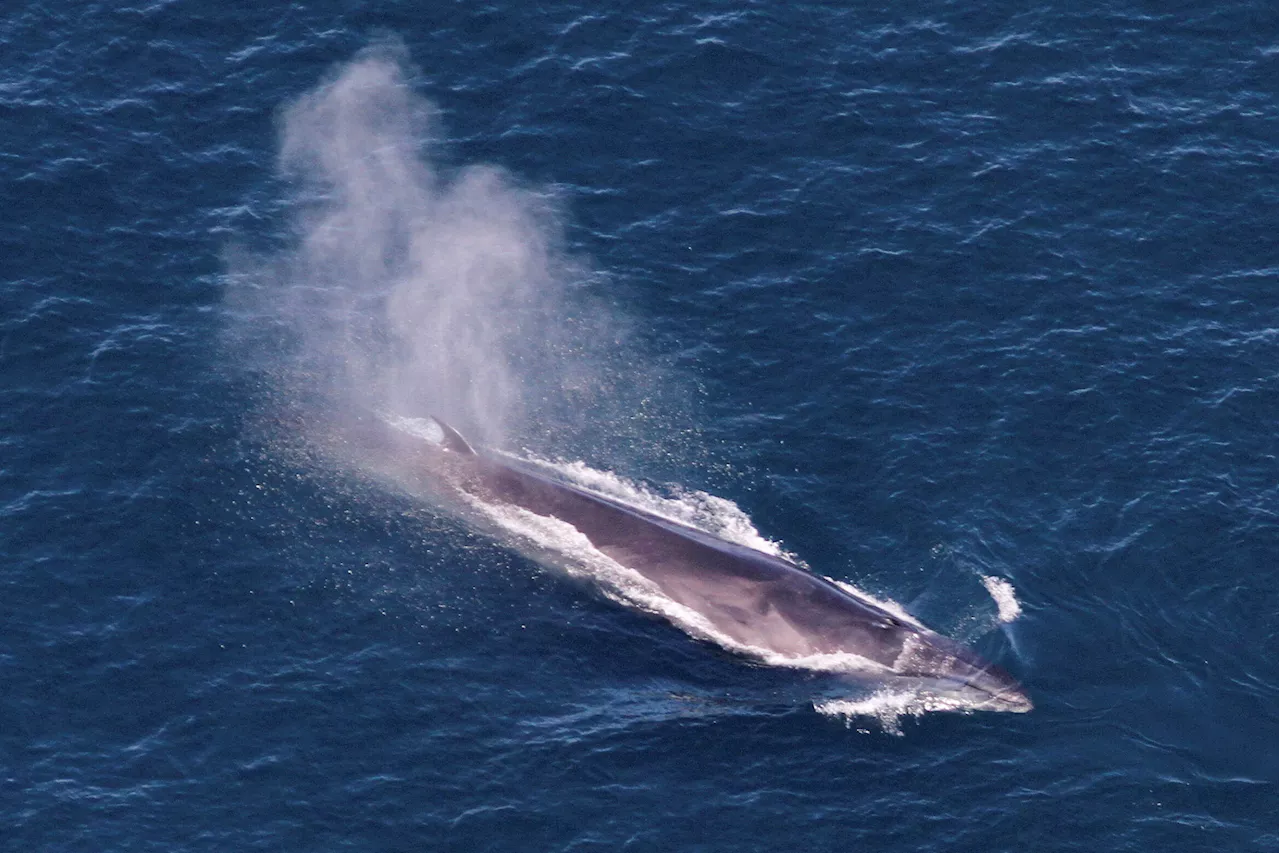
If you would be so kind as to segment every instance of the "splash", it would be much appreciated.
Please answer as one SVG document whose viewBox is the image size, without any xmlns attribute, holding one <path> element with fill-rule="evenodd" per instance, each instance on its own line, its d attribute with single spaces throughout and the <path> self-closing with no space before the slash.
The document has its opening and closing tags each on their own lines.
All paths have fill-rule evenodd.
<svg viewBox="0 0 1280 853">
<path fill-rule="evenodd" d="M 783 550 L 779 543 L 766 538 L 754 527 L 749 516 L 734 502 L 703 491 L 677 488 L 671 496 L 663 495 L 650 488 L 610 472 L 596 469 L 580 461 L 555 461 L 533 457 L 528 458 L 510 457 L 517 461 L 543 470 L 560 479 L 640 508 L 654 515 L 701 530 L 715 537 L 804 565 L 797 556 Z"/>
<path fill-rule="evenodd" d="M 982 576 L 982 582 L 996 604 L 998 611 L 998 620 L 1002 623 L 1011 623 L 1021 616 L 1021 606 L 1016 597 L 1014 588 L 1010 582 L 1004 579 L 993 576 Z"/>
<path fill-rule="evenodd" d="M 286 203 L 292 226 L 284 251 L 264 256 L 233 249 L 228 256 L 229 353 L 241 366 L 259 374 L 276 408 L 304 406 L 312 419 L 351 410 L 440 415 L 486 446 L 537 445 L 581 450 L 582 432 L 594 426 L 595 451 L 607 435 L 615 447 L 632 445 L 638 434 L 666 435 L 652 420 L 680 412 L 685 389 L 643 346 L 608 302 L 607 281 L 566 250 L 554 192 L 521 185 L 500 168 L 479 164 L 451 170 L 442 166 L 445 145 L 437 109 L 418 94 L 402 47 L 384 42 L 365 51 L 282 111 L 278 170 L 290 192 Z"/>
<path fill-rule="evenodd" d="M 960 699 L 931 692 L 929 690 L 897 687 L 886 687 L 877 690 L 862 698 L 850 699 L 843 698 L 814 701 L 814 709 L 820 714 L 841 719 L 849 729 L 858 726 L 859 733 L 870 734 L 872 729 L 862 727 L 861 723 L 871 723 L 884 733 L 900 737 L 904 735 L 902 723 L 905 718 L 918 719 L 929 713 L 940 712 L 972 713 L 977 707 Z"/>
</svg>

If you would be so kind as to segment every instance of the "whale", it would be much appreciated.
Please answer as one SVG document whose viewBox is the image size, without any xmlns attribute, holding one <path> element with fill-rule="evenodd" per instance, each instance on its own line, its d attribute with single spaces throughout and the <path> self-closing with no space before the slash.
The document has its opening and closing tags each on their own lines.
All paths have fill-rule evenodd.
<svg viewBox="0 0 1280 853">
<path fill-rule="evenodd" d="M 507 505 L 571 525 L 599 552 L 642 578 L 668 599 L 693 612 L 734 647 L 775 661 L 805 661 L 842 656 L 862 663 L 856 675 L 881 683 L 897 681 L 950 700 L 966 710 L 1029 712 L 1034 706 L 1021 685 L 1003 669 L 959 643 L 845 585 L 838 584 L 780 556 L 747 547 L 560 478 L 504 454 L 475 448 L 456 430 L 438 417 L 415 419 L 417 426 L 411 433 L 375 416 L 360 418 L 361 442 L 374 433 L 379 446 L 407 464 L 424 467 L 451 488 L 487 505 Z"/>
</svg>

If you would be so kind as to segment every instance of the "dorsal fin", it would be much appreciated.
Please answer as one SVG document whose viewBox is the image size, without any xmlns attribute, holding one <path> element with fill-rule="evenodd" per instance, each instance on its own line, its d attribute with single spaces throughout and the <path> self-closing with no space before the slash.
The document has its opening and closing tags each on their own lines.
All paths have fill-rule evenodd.
<svg viewBox="0 0 1280 853">
<path fill-rule="evenodd" d="M 458 432 L 438 417 L 432 416 L 432 418 L 441 429 L 444 435 L 443 444 L 445 448 L 463 455 L 476 455 L 474 450 Z"/>
</svg>

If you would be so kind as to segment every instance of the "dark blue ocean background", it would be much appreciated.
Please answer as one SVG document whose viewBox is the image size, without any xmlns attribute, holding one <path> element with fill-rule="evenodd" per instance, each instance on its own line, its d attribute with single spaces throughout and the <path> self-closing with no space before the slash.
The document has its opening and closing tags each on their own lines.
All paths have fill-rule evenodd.
<svg viewBox="0 0 1280 853">
<path fill-rule="evenodd" d="M 1277 841 L 1277 18 L 1274 3 L 666 3 L 14 2 L 0 12 L 0 843 L 2 851 L 210 851 L 1275 850 Z M 517 453 L 576 463 L 684 500 L 705 492 L 732 502 L 759 532 L 818 571 L 894 601 L 1014 672 L 1037 705 L 1032 713 L 824 713 L 806 675 L 735 656 L 467 525 L 377 469 L 321 448 L 313 427 L 327 413 L 374 398 L 416 416 L 439 404 L 472 435 Z M 1003 623 L 982 579 L 1006 583 L 1022 614 Z M 384 75 L 330 110 L 341 81 L 370 67 Z"/>
</svg>

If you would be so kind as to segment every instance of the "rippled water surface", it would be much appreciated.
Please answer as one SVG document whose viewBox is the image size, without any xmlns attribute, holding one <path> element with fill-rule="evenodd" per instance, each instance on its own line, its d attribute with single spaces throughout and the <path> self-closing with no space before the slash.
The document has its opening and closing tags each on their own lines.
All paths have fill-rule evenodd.
<svg viewBox="0 0 1280 853">
<path fill-rule="evenodd" d="M 1274 850 L 1277 842 L 1276 11 L 1268 4 L 738 4 L 78 3 L 18 3 L 0 19 L 0 564 L 0 850 Z M 767 665 L 684 631 L 661 607 L 626 607 L 547 530 L 524 534 L 446 509 L 401 460 L 363 457 L 325 438 L 332 415 L 364 410 L 448 417 L 474 439 L 740 540 L 792 555 L 816 571 L 891 602 L 1009 669 L 1036 703 L 1031 714 L 930 712 L 898 695 L 843 697 L 815 673 Z"/>
</svg>

